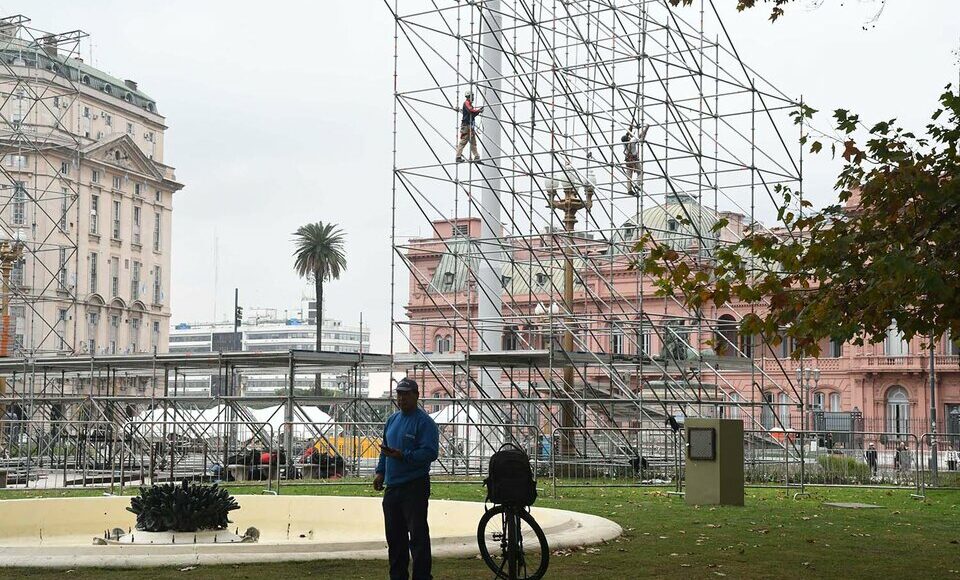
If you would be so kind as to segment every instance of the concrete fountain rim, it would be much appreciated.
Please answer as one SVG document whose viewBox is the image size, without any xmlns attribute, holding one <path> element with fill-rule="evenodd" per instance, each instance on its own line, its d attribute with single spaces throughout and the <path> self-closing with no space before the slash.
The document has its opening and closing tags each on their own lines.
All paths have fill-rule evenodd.
<svg viewBox="0 0 960 580">
<path fill-rule="evenodd" d="M 303 495 L 236 495 L 242 509 L 232 513 L 240 515 L 246 505 L 285 507 L 298 524 L 287 523 L 288 536 L 292 525 L 303 525 L 304 510 L 335 507 L 358 518 L 360 513 L 371 518 L 369 534 L 363 538 L 342 538 L 336 541 L 308 538 L 294 530 L 295 538 L 279 542 L 268 533 L 258 543 L 165 545 L 93 545 L 93 537 L 114 526 L 104 520 L 86 536 L 75 529 L 60 535 L 49 533 L 46 539 L 33 544 L 26 543 L 23 537 L 12 536 L 2 522 L 11 520 L 12 512 L 40 514 L 49 510 L 35 508 L 42 505 L 46 508 L 59 507 L 58 513 L 75 512 L 85 506 L 106 517 L 129 504 L 129 496 L 115 496 L 76 498 L 32 498 L 0 500 L 0 557 L 6 566 L 41 567 L 139 567 L 231 564 L 332 559 L 386 559 L 386 547 L 382 537 L 382 521 L 372 521 L 380 508 L 381 497 Z M 606 518 L 567 510 L 534 507 L 531 512 L 541 523 L 552 550 L 594 544 L 612 540 L 622 534 L 622 528 Z M 454 534 L 443 532 L 433 536 L 433 552 L 436 557 L 469 557 L 477 554 L 476 526 L 484 507 L 484 503 L 434 499 L 430 502 L 431 526 L 438 523 L 438 529 L 449 530 L 451 522 L 460 519 L 463 523 Z M 65 544 L 65 537 L 73 540 Z"/>
</svg>

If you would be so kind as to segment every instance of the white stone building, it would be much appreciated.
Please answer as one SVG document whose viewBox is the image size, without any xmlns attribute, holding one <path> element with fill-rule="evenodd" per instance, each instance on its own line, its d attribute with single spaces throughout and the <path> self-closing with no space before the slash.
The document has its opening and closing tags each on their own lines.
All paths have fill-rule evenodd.
<svg viewBox="0 0 960 580">
<path fill-rule="evenodd" d="M 157 103 L 132 80 L 121 80 L 83 62 L 76 47 L 83 33 L 41 36 L 23 17 L 0 18 L 0 239 L 22 244 L 22 256 L 11 273 L 9 332 L 14 346 L 10 354 L 108 354 L 166 352 L 169 322 L 170 239 L 174 193 L 183 188 L 164 159 L 165 118 L 157 112 Z"/>
</svg>

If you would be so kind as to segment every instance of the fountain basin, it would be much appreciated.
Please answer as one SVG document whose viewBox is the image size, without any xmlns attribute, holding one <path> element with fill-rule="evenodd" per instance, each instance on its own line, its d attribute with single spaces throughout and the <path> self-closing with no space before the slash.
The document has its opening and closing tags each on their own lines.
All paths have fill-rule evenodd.
<svg viewBox="0 0 960 580">
<path fill-rule="evenodd" d="M 383 559 L 386 554 L 380 498 L 376 497 L 235 495 L 241 507 L 231 513 L 231 532 L 255 527 L 261 532 L 257 543 L 144 545 L 126 544 L 93 545 L 93 537 L 102 537 L 105 530 L 134 528 L 135 515 L 125 509 L 130 505 L 130 497 L 61 498 L 9 500 L 0 501 L 0 560 L 7 566 L 50 567 L 134 567 L 293 561 L 324 559 Z M 469 556 L 477 553 L 476 528 L 484 509 L 483 503 L 442 500 L 431 500 L 429 517 L 434 556 Z M 601 517 L 563 510 L 533 507 L 532 513 L 543 529 L 552 549 L 596 543 L 616 538 L 622 531 L 618 525 Z"/>
</svg>

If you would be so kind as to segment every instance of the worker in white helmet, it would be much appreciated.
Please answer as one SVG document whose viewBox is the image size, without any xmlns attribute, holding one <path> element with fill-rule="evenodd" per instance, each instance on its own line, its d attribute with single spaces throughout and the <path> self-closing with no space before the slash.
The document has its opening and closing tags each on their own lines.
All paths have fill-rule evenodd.
<svg viewBox="0 0 960 580">
<path fill-rule="evenodd" d="M 650 126 L 644 125 L 635 132 L 636 127 L 632 125 L 622 137 L 621 141 L 624 145 L 624 168 L 627 178 L 627 195 L 634 195 L 634 178 L 640 176 L 641 167 L 639 156 L 640 148 L 640 144 L 644 142 L 647 131 Z"/>
<path fill-rule="evenodd" d="M 464 162 L 463 151 L 468 141 L 470 141 L 472 161 L 479 161 L 480 158 L 477 144 L 475 118 L 483 111 L 484 107 L 474 107 L 472 103 L 473 95 L 472 91 L 468 90 L 465 94 L 465 99 L 461 109 L 462 115 L 459 136 L 459 141 L 456 152 L 456 162 Z"/>
</svg>

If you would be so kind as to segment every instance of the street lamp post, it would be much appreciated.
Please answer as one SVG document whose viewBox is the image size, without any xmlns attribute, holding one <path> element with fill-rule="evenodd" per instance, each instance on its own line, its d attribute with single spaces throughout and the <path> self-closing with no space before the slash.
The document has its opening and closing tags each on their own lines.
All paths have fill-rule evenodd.
<svg viewBox="0 0 960 580">
<path fill-rule="evenodd" d="M 797 379 L 801 387 L 801 408 L 803 419 L 803 429 L 812 431 L 815 427 L 812 414 L 813 410 L 808 402 L 812 391 L 816 391 L 820 378 L 820 369 L 815 367 L 804 367 L 801 363 L 801 367 L 797 369 Z"/>
<path fill-rule="evenodd" d="M 809 404 L 809 398 L 811 390 L 811 385 L 815 391 L 820 379 L 820 371 L 818 368 L 804 367 L 801 359 L 801 365 L 796 371 L 797 380 L 800 388 L 800 400 L 801 419 L 802 423 L 800 433 L 800 465 L 801 469 L 800 478 L 800 492 L 794 496 L 796 498 L 802 495 L 807 495 L 804 490 L 805 482 L 805 463 L 806 433 L 814 429 L 814 424 Z"/>
<path fill-rule="evenodd" d="M 592 173 L 588 171 L 586 183 L 581 183 L 575 171 L 567 165 L 563 168 L 559 179 L 549 179 L 547 186 L 549 196 L 548 208 L 562 210 L 564 217 L 563 223 L 568 247 L 564 254 L 564 304 L 566 320 L 562 346 L 566 353 L 572 353 L 574 346 L 573 327 L 574 323 L 573 308 L 573 299 L 574 279 L 572 249 L 572 233 L 577 222 L 576 213 L 581 210 L 589 211 L 592 207 L 595 183 Z M 563 384 L 566 396 L 561 402 L 561 435 L 559 443 L 561 454 L 569 455 L 574 449 L 572 432 L 570 430 L 574 423 L 574 414 L 573 403 L 568 397 L 573 393 L 574 373 L 573 364 L 569 363 L 563 369 Z M 580 191 L 582 187 L 583 196 Z"/>
<path fill-rule="evenodd" d="M 938 453 L 936 399 L 935 349 L 935 338 L 932 333 L 930 337 L 929 356 L 929 373 L 930 425 L 931 441 L 930 439 L 931 453 L 930 465 L 931 473 L 931 482 L 933 486 L 939 485 L 938 476 Z"/>
</svg>

